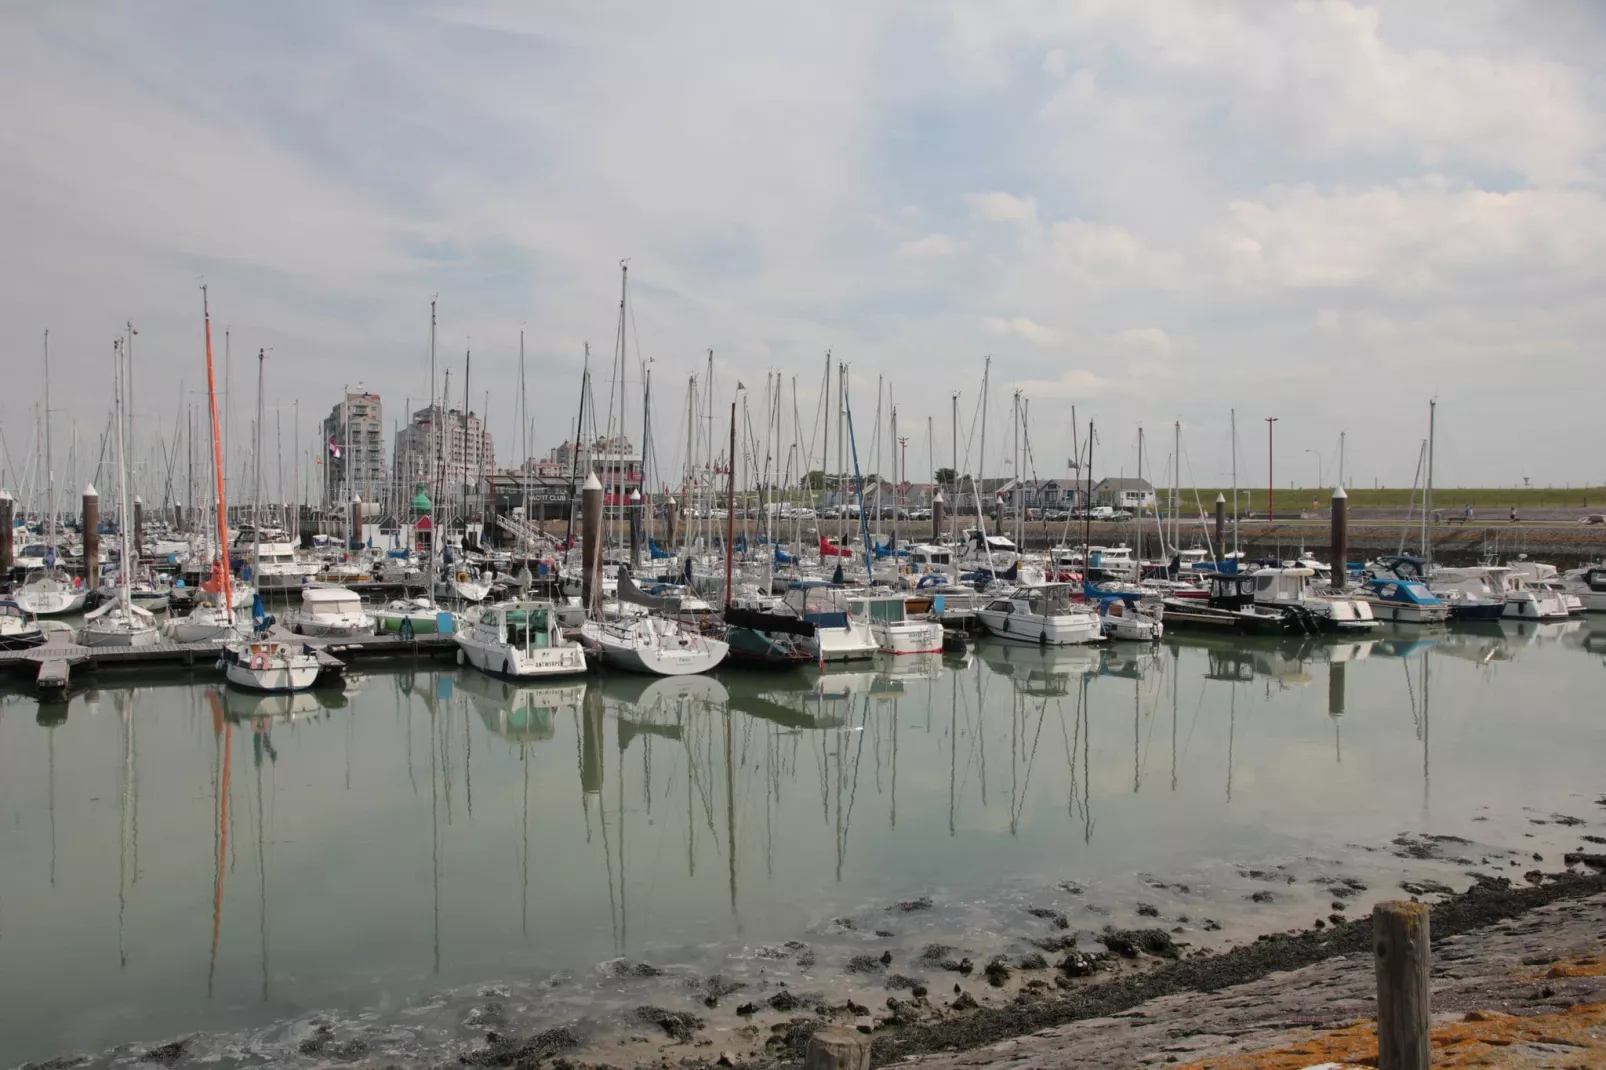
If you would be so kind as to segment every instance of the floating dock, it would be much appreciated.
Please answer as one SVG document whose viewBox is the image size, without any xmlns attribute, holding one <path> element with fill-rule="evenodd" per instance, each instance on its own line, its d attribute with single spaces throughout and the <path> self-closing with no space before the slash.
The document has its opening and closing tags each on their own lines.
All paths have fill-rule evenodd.
<svg viewBox="0 0 1606 1070">
<path fill-rule="evenodd" d="M 221 642 L 164 642 L 138 647 L 89 647 L 54 637 L 43 645 L 23 650 L 0 651 L 0 672 L 32 677 L 36 691 L 45 696 L 65 694 L 85 674 L 100 670 L 181 669 L 199 671 L 223 677 L 218 664 Z M 408 640 L 390 634 L 338 639 L 293 636 L 276 627 L 270 637 L 284 642 L 304 645 L 316 655 L 323 670 L 320 678 L 341 676 L 352 663 L 405 658 L 436 658 L 453 656 L 458 648 L 452 635 L 422 635 Z"/>
</svg>

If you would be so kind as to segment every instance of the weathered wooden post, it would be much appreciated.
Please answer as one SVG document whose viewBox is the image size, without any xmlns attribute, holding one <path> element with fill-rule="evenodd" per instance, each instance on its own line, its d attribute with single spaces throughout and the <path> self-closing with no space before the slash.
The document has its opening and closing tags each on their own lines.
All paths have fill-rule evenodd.
<svg viewBox="0 0 1606 1070">
<path fill-rule="evenodd" d="M 128 563 L 119 562 L 119 568 L 131 567 L 141 558 L 143 543 L 143 505 L 142 498 L 137 494 L 133 501 L 133 523 L 132 544 L 130 550 L 132 561 Z"/>
<path fill-rule="evenodd" d="M 1378 904 L 1373 913 L 1378 1016 L 1379 1070 L 1429 1070 L 1431 1063 L 1430 1000 L 1430 943 L 1429 910 L 1425 903 L 1390 901 Z"/>
<path fill-rule="evenodd" d="M 932 542 L 935 544 L 939 542 L 943 534 L 945 523 L 946 502 L 941 489 L 936 489 L 932 499 Z"/>
<path fill-rule="evenodd" d="M 1349 584 L 1349 495 L 1344 492 L 1344 487 L 1339 487 L 1333 494 L 1333 586 L 1341 590 Z"/>
<path fill-rule="evenodd" d="M 100 585 L 99 501 L 98 493 L 92 484 L 86 484 L 82 497 L 82 527 L 84 542 L 85 588 L 92 591 Z"/>
<path fill-rule="evenodd" d="M 601 589 L 603 487 L 593 471 L 582 486 L 581 499 L 582 531 L 582 603 L 588 615 L 596 608 L 595 601 L 600 599 Z"/>
<path fill-rule="evenodd" d="M 673 496 L 666 496 L 663 507 L 666 537 L 666 546 L 671 547 L 677 545 L 677 504 Z"/>
<path fill-rule="evenodd" d="M 0 577 L 8 574 L 13 567 L 14 559 L 14 531 L 13 522 L 14 500 L 7 489 L 0 488 Z"/>
<path fill-rule="evenodd" d="M 871 1044 L 869 1037 L 858 1032 L 841 1029 L 821 1029 L 811 1036 L 806 1049 L 804 1064 L 804 1070 L 870 1070 Z"/>
<path fill-rule="evenodd" d="M 1225 559 L 1226 501 L 1223 494 L 1219 492 L 1215 501 L 1214 520 L 1214 542 L 1218 559 Z"/>
<path fill-rule="evenodd" d="M 359 547 L 364 543 L 363 520 L 363 505 L 360 495 L 354 493 L 350 503 L 350 513 L 348 545 L 348 549 L 354 549 Z"/>
</svg>

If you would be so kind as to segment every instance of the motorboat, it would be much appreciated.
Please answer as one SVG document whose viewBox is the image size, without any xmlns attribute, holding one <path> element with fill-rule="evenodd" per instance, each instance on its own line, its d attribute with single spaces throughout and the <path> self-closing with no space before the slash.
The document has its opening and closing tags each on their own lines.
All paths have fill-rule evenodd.
<svg viewBox="0 0 1606 1070">
<path fill-rule="evenodd" d="M 302 587 L 302 607 L 291 622 L 291 629 L 295 634 L 319 637 L 347 638 L 374 633 L 375 619 L 365 611 L 357 594 L 339 585 L 314 585 Z"/>
<path fill-rule="evenodd" d="M 1163 598 L 1165 619 L 1171 630 L 1219 634 L 1231 632 L 1253 635 L 1308 635 L 1320 631 L 1322 626 L 1315 613 L 1296 603 L 1266 605 L 1258 603 L 1255 596 L 1255 573 L 1230 571 L 1200 571 L 1197 576 L 1208 584 L 1207 598 Z"/>
<path fill-rule="evenodd" d="M 1315 570 L 1305 567 L 1273 567 L 1260 569 L 1248 574 L 1253 579 L 1254 599 L 1257 605 L 1276 607 L 1296 605 L 1311 613 L 1324 631 L 1359 631 L 1377 627 L 1381 622 L 1376 619 L 1368 602 L 1336 592 L 1314 590 L 1310 583 Z"/>
<path fill-rule="evenodd" d="M 821 581 L 798 581 L 783 595 L 783 601 L 803 618 L 815 626 L 816 657 L 827 662 L 870 659 L 879 651 L 879 644 L 866 617 L 851 611 L 849 599 L 843 589 Z"/>
<path fill-rule="evenodd" d="M 1469 591 L 1476 596 L 1503 599 L 1501 619 L 1527 621 L 1554 621 L 1567 619 L 1570 615 L 1567 604 L 1553 592 L 1529 587 L 1521 577 L 1505 566 L 1482 565 L 1473 567 L 1440 569 L 1432 575 L 1429 586 L 1434 593 L 1442 598 L 1444 589 L 1458 588 Z"/>
<path fill-rule="evenodd" d="M 1441 624 L 1448 620 L 1451 608 L 1431 592 L 1427 586 L 1419 581 L 1382 577 L 1368 579 L 1356 597 L 1370 605 L 1374 617 L 1382 621 L 1407 624 Z"/>
<path fill-rule="evenodd" d="M 937 620 L 917 620 L 909 618 L 904 595 L 898 592 L 874 590 L 845 591 L 849 616 L 867 621 L 880 653 L 899 655 L 941 652 L 943 644 L 943 627 Z"/>
<path fill-rule="evenodd" d="M 21 650 L 41 645 L 47 641 L 47 635 L 37 622 L 30 619 L 14 601 L 0 601 L 0 650 Z"/>
<path fill-rule="evenodd" d="M 312 582 L 316 574 L 316 567 L 299 559 L 296 546 L 293 542 L 260 542 L 255 549 L 252 581 L 261 590 L 281 590 L 298 588 Z"/>
<path fill-rule="evenodd" d="M 1574 595 L 1578 597 L 1585 612 L 1606 612 L 1606 564 L 1593 564 L 1576 569 L 1570 570 L 1562 577 L 1562 581 Z"/>
<path fill-rule="evenodd" d="M 35 617 L 64 615 L 81 611 L 84 607 L 88 593 L 84 586 L 72 578 L 59 566 L 29 570 L 22 585 L 13 592 L 12 598 L 25 613 Z"/>
<path fill-rule="evenodd" d="M 452 615 L 427 596 L 421 595 L 389 601 L 385 606 L 369 610 L 378 634 L 396 634 L 407 631 L 414 635 L 435 634 L 442 630 L 440 617 Z"/>
<path fill-rule="evenodd" d="M 588 621 L 581 631 L 585 640 L 593 645 L 607 665 L 626 671 L 661 676 L 688 675 L 710 671 L 724 661 L 729 647 L 723 640 L 704 635 L 675 619 L 655 614 L 607 621 Z"/>
<path fill-rule="evenodd" d="M 1104 637 L 1114 640 L 1138 642 L 1157 642 L 1162 638 L 1164 630 L 1162 619 L 1164 611 L 1162 604 L 1147 606 L 1136 600 L 1118 598 L 1105 601 L 1099 618 Z"/>
<path fill-rule="evenodd" d="M 584 646 L 580 643 L 566 638 L 558 625 L 557 605 L 548 600 L 516 600 L 488 605 L 468 627 L 456 633 L 459 664 L 466 664 L 486 673 L 519 679 L 581 673 L 587 669 Z"/>
<path fill-rule="evenodd" d="M 1509 563 L 1513 575 L 1521 578 L 1525 587 L 1538 592 L 1547 591 L 1560 599 L 1570 614 L 1581 614 L 1586 611 L 1583 600 L 1570 584 L 1563 581 L 1556 566 L 1549 564 L 1530 560 L 1524 555 L 1520 555 Z"/>
<path fill-rule="evenodd" d="M 1075 588 L 1068 584 L 1041 584 L 1017 587 L 1011 593 L 992 599 L 977 612 L 978 619 L 991 635 L 1015 641 L 1050 646 L 1076 645 L 1102 640 L 1104 633 L 1099 614 L 1091 607 L 1071 600 Z"/>
<path fill-rule="evenodd" d="M 320 665 L 316 656 L 304 645 L 257 637 L 230 643 L 224 647 L 220 660 L 228 683 L 249 690 L 267 692 L 288 692 L 304 690 L 313 686 L 320 672 Z"/>
</svg>

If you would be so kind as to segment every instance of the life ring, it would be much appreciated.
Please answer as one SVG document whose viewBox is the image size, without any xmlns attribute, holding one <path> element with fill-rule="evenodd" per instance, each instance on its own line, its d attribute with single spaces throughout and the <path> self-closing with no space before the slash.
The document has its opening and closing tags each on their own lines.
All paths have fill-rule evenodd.
<svg viewBox="0 0 1606 1070">
<path fill-rule="evenodd" d="M 456 583 L 463 584 L 470 582 L 470 578 L 468 572 L 459 572 L 456 576 Z"/>
</svg>

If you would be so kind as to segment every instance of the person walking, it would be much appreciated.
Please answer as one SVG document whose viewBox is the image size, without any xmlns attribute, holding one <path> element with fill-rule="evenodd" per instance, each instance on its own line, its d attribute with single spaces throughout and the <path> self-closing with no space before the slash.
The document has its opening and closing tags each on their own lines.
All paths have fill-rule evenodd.
<svg viewBox="0 0 1606 1070">
<path fill-rule="evenodd" d="M 1509 522 L 1514 523 L 1518 522 L 1518 516 L 1516 507 L 1514 505 L 1510 507 L 1509 518 Z"/>
<path fill-rule="evenodd" d="M 1469 503 L 1465 505 L 1464 514 L 1464 524 L 1470 524 L 1473 519 L 1473 508 Z"/>
</svg>

